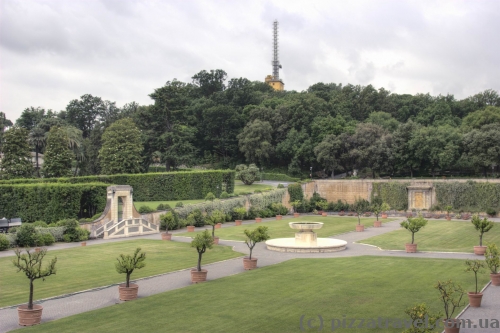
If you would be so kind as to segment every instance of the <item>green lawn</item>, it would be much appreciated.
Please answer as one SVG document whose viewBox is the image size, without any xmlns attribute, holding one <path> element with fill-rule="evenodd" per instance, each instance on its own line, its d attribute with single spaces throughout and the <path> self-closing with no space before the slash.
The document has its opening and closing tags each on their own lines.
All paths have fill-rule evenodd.
<svg viewBox="0 0 500 333">
<path fill-rule="evenodd" d="M 260 182 L 256 182 L 251 185 L 246 185 L 241 182 L 241 181 L 237 180 L 236 182 L 235 180 L 235 188 L 234 193 L 238 195 L 241 193 L 247 193 L 252 192 L 252 193 L 256 190 L 266 191 L 268 190 L 272 190 L 274 186 L 258 183 Z"/>
<path fill-rule="evenodd" d="M 407 319 L 404 309 L 424 301 L 434 311 L 441 311 L 441 304 L 434 286 L 437 280 L 453 279 L 470 291 L 473 287 L 473 274 L 464 272 L 465 264 L 460 260 L 382 257 L 366 256 L 359 257 L 324 259 L 298 259 L 176 290 L 97 310 L 23 329 L 23 332 L 175 332 L 300 332 L 300 317 L 304 316 L 304 328 L 309 332 L 318 332 L 318 315 L 322 316 L 324 324 L 323 332 L 331 332 L 331 319 L 365 318 L 365 328 L 371 318 L 390 318 Z M 376 329 L 340 328 L 334 332 L 402 332 L 402 328 Z M 484 286 L 489 278 L 487 274 L 480 274 L 480 285 Z M 311 323 L 312 329 L 307 329 L 307 321 L 316 318 Z M 361 322 L 357 320 L 355 327 Z"/>
<path fill-rule="evenodd" d="M 302 216 L 298 218 L 286 219 L 278 221 L 261 222 L 257 224 L 236 226 L 229 228 L 216 229 L 216 235 L 222 239 L 229 240 L 237 240 L 241 241 L 245 240 L 244 231 L 246 229 L 253 229 L 260 225 L 266 226 L 268 227 L 271 238 L 282 238 L 295 237 L 296 230 L 289 228 L 289 222 L 298 222 L 302 221 L 309 222 L 323 222 L 324 226 L 316 231 L 317 235 L 320 237 L 326 237 L 350 231 L 354 231 L 357 223 L 357 217 L 324 217 L 317 215 L 314 216 Z M 376 218 L 370 217 L 372 218 L 362 218 L 361 223 L 368 227 L 374 226 L 372 225 Z M 189 232 L 175 234 L 178 236 L 185 236 L 192 237 L 197 233 Z M 388 222 L 393 221 L 390 219 L 384 219 L 383 222 Z"/>
<path fill-rule="evenodd" d="M 479 234 L 470 221 L 436 221 L 430 220 L 427 225 L 415 234 L 415 241 L 418 245 L 418 250 L 425 251 L 464 252 L 473 252 L 473 246 L 479 245 Z M 402 229 L 363 240 L 362 243 L 375 245 L 383 249 L 392 250 L 405 250 L 405 243 L 411 243 L 411 233 L 405 229 L 401 228 Z M 500 244 L 500 223 L 496 223 L 494 227 L 483 236 L 483 246 L 490 242 Z"/>
<path fill-rule="evenodd" d="M 39 299 L 87 289 L 121 282 L 125 280 L 125 275 L 115 272 L 114 264 L 119 254 L 132 254 L 137 247 L 141 247 L 147 256 L 145 268 L 135 271 L 132 275 L 132 279 L 136 278 L 145 277 L 195 266 L 197 262 L 197 251 L 187 243 L 171 242 L 156 240 L 146 240 L 142 239 L 60 250 L 48 251 L 46 258 L 50 259 L 56 256 L 58 260 L 56 265 L 57 273 L 49 277 L 45 281 L 35 280 L 35 299 Z M 12 258 L 0 258 L 0 307 L 28 302 L 29 280 L 12 265 Z M 204 264 L 241 256 L 240 253 L 232 251 L 230 247 L 216 246 L 212 250 L 208 250 L 203 257 Z"/>
<path fill-rule="evenodd" d="M 134 205 L 137 210 L 141 206 L 145 205 L 156 211 L 157 206 L 160 204 L 168 204 L 173 208 L 175 208 L 175 206 L 178 202 L 182 202 L 184 205 L 200 203 L 206 201 L 203 199 L 199 199 L 195 200 L 184 200 L 164 201 L 152 201 L 138 202 L 134 202 Z"/>
</svg>

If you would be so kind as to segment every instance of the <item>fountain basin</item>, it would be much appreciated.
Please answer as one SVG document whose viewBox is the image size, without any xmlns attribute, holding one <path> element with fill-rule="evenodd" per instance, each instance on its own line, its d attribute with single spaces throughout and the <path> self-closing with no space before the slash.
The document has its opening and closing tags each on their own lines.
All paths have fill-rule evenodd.
<svg viewBox="0 0 500 333">
<path fill-rule="evenodd" d="M 324 223 L 320 222 L 290 222 L 289 224 L 290 228 L 295 229 L 309 231 L 316 230 L 322 228 Z"/>
</svg>

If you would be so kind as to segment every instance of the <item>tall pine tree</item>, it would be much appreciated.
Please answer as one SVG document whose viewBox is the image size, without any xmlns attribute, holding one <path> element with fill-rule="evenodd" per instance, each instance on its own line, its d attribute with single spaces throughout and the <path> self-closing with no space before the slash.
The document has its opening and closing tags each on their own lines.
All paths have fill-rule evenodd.
<svg viewBox="0 0 500 333">
<path fill-rule="evenodd" d="M 64 177 L 71 176 L 71 167 L 73 158 L 73 154 L 69 147 L 69 140 L 65 130 L 57 126 L 55 126 L 50 129 L 48 137 L 44 158 L 43 173 L 45 177 Z"/>
</svg>

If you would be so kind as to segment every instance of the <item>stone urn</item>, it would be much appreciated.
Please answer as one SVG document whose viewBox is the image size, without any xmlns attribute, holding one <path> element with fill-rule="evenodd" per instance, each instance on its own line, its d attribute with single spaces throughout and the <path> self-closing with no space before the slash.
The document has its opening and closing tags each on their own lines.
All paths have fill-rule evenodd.
<svg viewBox="0 0 500 333">
<path fill-rule="evenodd" d="M 195 228 L 194 226 L 187 226 L 187 231 L 190 232 L 194 232 Z"/>
<path fill-rule="evenodd" d="M 162 232 L 161 234 L 162 240 L 169 241 L 171 240 L 172 234 L 166 232 Z"/>
<path fill-rule="evenodd" d="M 357 226 L 356 224 L 356 232 L 363 232 L 364 230 L 364 225 L 362 225 L 358 224 Z"/>
<path fill-rule="evenodd" d="M 40 324 L 42 315 L 43 308 L 42 306 L 37 304 L 33 304 L 33 309 L 28 309 L 28 304 L 23 304 L 25 305 L 21 305 L 17 308 L 18 312 L 18 321 L 19 325 L 24 326 L 31 326 L 35 325 Z"/>
<path fill-rule="evenodd" d="M 382 226 L 382 222 L 380 221 L 374 221 L 374 225 L 372 226 L 377 227 L 381 227 Z"/>
<path fill-rule="evenodd" d="M 200 271 L 199 271 L 196 269 L 192 269 L 191 272 L 191 281 L 192 283 L 196 283 L 205 282 L 207 277 L 207 270 L 203 269 Z"/>
<path fill-rule="evenodd" d="M 242 225 L 242 220 L 235 220 L 235 226 L 239 226 Z"/>
<path fill-rule="evenodd" d="M 474 246 L 474 254 L 477 255 L 482 255 L 484 256 L 487 247 L 485 246 Z"/>
<path fill-rule="evenodd" d="M 248 257 L 244 257 L 243 260 L 244 269 L 246 270 L 250 270 L 258 268 L 257 267 L 257 258 L 253 258 L 249 259 Z"/>
<path fill-rule="evenodd" d="M 128 301 L 136 299 L 138 294 L 138 288 L 139 286 L 137 284 L 129 283 L 129 287 L 126 287 L 126 283 L 123 283 L 118 286 L 119 291 L 119 296 L 120 300 L 124 301 Z"/>
<path fill-rule="evenodd" d="M 417 245 L 416 243 L 412 244 L 411 243 L 407 243 L 405 244 L 406 252 L 409 253 L 416 253 L 417 251 Z"/>
</svg>

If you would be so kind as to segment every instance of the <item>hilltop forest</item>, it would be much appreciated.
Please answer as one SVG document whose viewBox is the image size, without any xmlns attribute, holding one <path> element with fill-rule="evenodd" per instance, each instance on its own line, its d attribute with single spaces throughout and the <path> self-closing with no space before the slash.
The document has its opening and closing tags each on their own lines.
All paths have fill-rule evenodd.
<svg viewBox="0 0 500 333">
<path fill-rule="evenodd" d="M 210 168 L 232 168 L 241 163 L 254 163 L 268 171 L 284 173 L 293 176 L 308 176 L 311 166 L 315 176 L 328 177 L 356 169 L 363 175 L 371 177 L 394 177 L 452 175 L 464 176 L 498 174 L 500 159 L 500 97 L 497 91 L 487 90 L 458 101 L 453 95 L 407 94 L 395 94 L 385 89 L 368 86 L 316 83 L 303 92 L 291 91 L 277 92 L 264 83 L 243 78 L 228 79 L 223 69 L 197 72 L 192 78 L 192 82 L 181 82 L 175 79 L 151 92 L 151 105 L 142 105 L 132 102 L 119 107 L 113 102 L 87 94 L 68 102 L 65 110 L 55 111 L 36 106 L 28 106 L 17 120 L 9 120 L 0 112 L 1 149 L 5 150 L 13 136 L 7 133 L 14 128 L 21 129 L 16 135 L 27 141 L 31 151 L 47 155 L 48 138 L 51 128 L 65 129 L 57 135 L 65 135 L 72 162 L 70 167 L 72 175 L 90 175 L 125 171 L 108 167 L 103 147 L 112 146 L 121 134 L 130 136 L 141 145 L 131 150 L 124 149 L 122 159 L 135 161 L 140 167 L 131 166 L 129 172 L 147 172 L 152 164 L 162 164 L 168 172 L 182 166 L 202 166 Z M 128 117 L 115 128 L 115 136 L 103 135 L 113 124 Z M 3 157 L 4 178 L 8 177 Z M 130 134 L 125 134 L 131 128 L 139 130 Z"/>
</svg>

